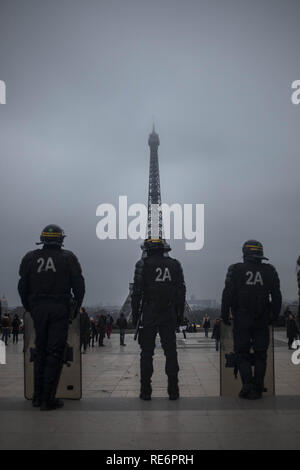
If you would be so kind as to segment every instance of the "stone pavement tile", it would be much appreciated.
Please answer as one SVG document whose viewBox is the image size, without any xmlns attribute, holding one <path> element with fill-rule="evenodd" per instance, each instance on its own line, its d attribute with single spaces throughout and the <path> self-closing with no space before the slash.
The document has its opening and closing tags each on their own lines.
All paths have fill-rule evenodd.
<svg viewBox="0 0 300 470">
<path fill-rule="evenodd" d="M 120 393 L 134 391 L 139 387 L 139 349 L 132 339 L 132 335 L 127 335 L 127 347 L 120 349 L 118 335 L 113 334 L 111 340 L 104 340 L 108 345 L 104 348 L 89 348 L 87 354 L 82 355 L 83 369 L 83 396 L 93 397 L 106 396 L 116 391 Z M 197 387 L 199 384 L 199 397 L 205 394 L 215 396 L 219 394 L 219 354 L 209 348 L 209 341 L 197 333 L 189 338 L 190 345 L 181 341 L 178 336 L 179 347 L 178 355 L 181 368 L 179 378 L 181 387 L 186 386 L 183 390 L 185 396 L 190 389 L 190 396 L 195 396 Z M 11 396 L 23 397 L 23 364 L 22 341 L 16 346 L 10 345 L 8 349 L 8 365 L 0 368 L 0 397 Z M 291 355 L 283 342 L 284 347 L 275 346 L 275 353 L 276 393 L 283 395 L 300 395 L 300 366 L 294 366 L 291 362 Z M 153 388 L 159 390 L 167 387 L 167 379 L 164 372 L 165 360 L 162 349 L 157 349 L 154 362 Z M 285 332 L 276 330 L 275 334 L 284 337 Z M 201 343 L 201 348 L 196 345 L 199 339 Z M 196 346 L 191 346 L 192 342 Z M 104 388 L 105 392 L 101 392 Z"/>
<path fill-rule="evenodd" d="M 267 433 L 262 433 L 259 431 L 252 433 L 242 434 L 244 433 L 235 433 L 229 432 L 223 433 L 219 433 L 215 435 L 220 445 L 220 449 L 229 450 L 300 450 L 300 433 L 296 433 L 292 435 L 286 434 L 279 434 L 271 430 Z"/>
<path fill-rule="evenodd" d="M 122 382 L 118 384 L 114 389 L 115 392 L 120 391 L 127 391 L 136 390 L 136 389 L 139 385 L 138 383 L 134 384 L 135 383 L 126 383 Z"/>
<path fill-rule="evenodd" d="M 190 396 L 202 396 L 206 394 L 205 390 L 204 389 L 201 385 L 197 386 L 190 386 L 188 387 L 189 389 Z"/>
<path fill-rule="evenodd" d="M 235 434 L 239 433 L 248 439 L 248 434 L 264 433 L 267 434 L 272 433 L 281 436 L 282 433 L 300 433 L 300 417 L 299 412 L 294 414 L 273 412 L 269 411 L 262 411 L 254 410 L 251 412 L 248 408 L 247 410 L 240 412 L 229 413 L 225 410 L 221 411 L 210 411 L 209 414 L 211 419 L 213 432 L 220 433 L 230 433 Z"/>
<path fill-rule="evenodd" d="M 112 391 L 108 391 L 98 390 L 90 389 L 92 390 L 85 390 L 83 393 L 82 399 L 87 398 L 106 398 L 112 394 Z"/>
<path fill-rule="evenodd" d="M 139 449 L 148 450 L 213 450 L 221 448 L 216 435 L 205 432 L 193 433 L 183 433 L 179 431 L 178 433 L 172 434 L 170 440 L 170 433 L 168 432 L 163 433 L 161 432 L 152 433 L 144 432 L 140 434 L 133 434 L 134 439 L 133 448 L 139 450 Z"/>
<path fill-rule="evenodd" d="M 138 387 L 137 389 L 125 392 L 127 397 L 130 398 L 138 398 L 140 393 L 140 389 Z M 118 396 L 119 393 L 122 393 L 120 392 L 112 392 L 117 394 L 114 396 Z"/>
<path fill-rule="evenodd" d="M 214 431 L 211 424 L 210 417 L 206 415 L 197 416 L 193 411 L 177 411 L 176 413 L 168 411 L 145 411 L 137 414 L 135 419 L 136 425 L 135 431 L 140 433 L 147 432 L 155 432 L 166 433 L 168 432 L 172 434 L 177 432 L 184 433 L 200 433 L 205 432 L 209 433 Z M 157 427 L 159 422 L 159 428 Z"/>
<path fill-rule="evenodd" d="M 125 390 L 121 390 L 117 391 L 113 390 L 110 396 L 113 398 L 116 397 L 127 397 L 129 392 L 128 392 Z"/>
<path fill-rule="evenodd" d="M 117 449 L 123 450 L 130 449 L 135 449 L 134 445 L 137 440 L 137 436 L 128 432 L 120 433 L 116 431 L 112 434 L 105 432 L 100 433 L 96 432 L 92 433 L 88 432 L 82 433 L 55 433 L 50 440 L 49 438 L 49 434 L 33 432 L 29 434 L 13 433 L 8 433 L 4 435 L 0 435 L 0 448 L 8 450 L 24 449 L 43 450 L 59 450 L 63 449 L 70 450 L 76 450 L 80 449 L 84 450 L 93 449 L 97 450 L 98 449 L 112 450 Z"/>
<path fill-rule="evenodd" d="M 207 396 L 207 394 L 204 389 L 199 389 L 196 391 L 189 391 L 189 393 L 185 396 L 190 397 L 202 397 Z M 184 396 L 182 393 L 181 396 Z"/>
<path fill-rule="evenodd" d="M 28 402 L 14 399 L 5 399 L 0 411 L 0 420 L 6 424 L 0 435 L 0 449 L 31 448 L 96 448 L 113 449 L 117 448 L 134 449 L 202 449 L 235 448 L 239 449 L 278 448 L 300 448 L 300 399 L 296 397 L 267 398 L 257 402 L 248 402 L 236 399 L 206 398 L 200 399 L 189 399 L 171 402 L 167 399 L 157 399 L 147 403 L 137 399 L 97 399 L 78 402 L 67 401 L 64 409 L 46 413 L 32 408 Z"/>
<path fill-rule="evenodd" d="M 180 397 L 183 398 L 183 397 L 186 398 L 192 396 L 192 395 L 189 389 L 185 389 L 185 390 L 180 389 Z M 196 395 L 199 396 L 199 394 Z"/>
<path fill-rule="evenodd" d="M 168 397 L 167 389 L 166 388 L 162 388 L 160 389 L 153 389 L 152 394 L 152 396 L 153 398 L 158 397 Z"/>
<path fill-rule="evenodd" d="M 133 412 L 123 411 L 113 412 L 115 411 L 95 411 L 82 413 L 74 411 L 64 415 L 60 414 L 56 419 L 57 432 L 62 433 L 77 433 L 82 434 L 86 432 L 93 433 L 95 432 L 100 433 L 104 432 L 111 433 L 126 433 L 135 432 L 137 426 L 136 423 L 136 417 L 137 416 L 133 416 Z M 126 405 L 126 401 L 124 399 L 124 405 Z M 136 415 L 138 412 L 134 413 Z"/>
</svg>

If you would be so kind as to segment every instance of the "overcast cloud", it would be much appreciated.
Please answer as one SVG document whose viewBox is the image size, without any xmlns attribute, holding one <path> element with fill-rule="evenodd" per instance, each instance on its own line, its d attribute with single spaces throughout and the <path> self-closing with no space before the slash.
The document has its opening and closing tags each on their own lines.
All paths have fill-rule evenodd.
<svg viewBox="0 0 300 470">
<path fill-rule="evenodd" d="M 119 195 L 127 195 L 129 204 L 147 202 L 149 151 L 147 141 L 154 117 L 161 144 L 159 149 L 162 195 L 164 203 L 205 203 L 205 245 L 201 251 L 184 251 L 184 241 L 171 242 L 173 255 L 183 263 L 189 297 L 220 299 L 228 264 L 241 260 L 241 246 L 246 239 L 255 238 L 263 242 L 266 254 L 279 271 L 284 298 L 297 298 L 295 266 L 299 250 L 299 142 L 300 106 L 291 104 L 291 83 L 300 77 L 299 51 L 300 37 L 300 2 L 288 0 L 205 0 L 42 0 L 0 0 L 0 79 L 7 83 L 7 105 L 0 105 L 1 176 L 0 185 L 1 211 L 0 292 L 6 294 L 10 305 L 20 304 L 17 288 L 19 262 L 26 251 L 34 248 L 42 228 L 49 223 L 61 224 L 67 234 L 65 247 L 78 254 L 87 283 L 86 304 L 121 303 L 127 295 L 135 263 L 141 252 L 138 242 L 129 240 L 117 241 L 101 241 L 96 238 L 96 207 L 103 202 L 117 204 Z"/>
</svg>

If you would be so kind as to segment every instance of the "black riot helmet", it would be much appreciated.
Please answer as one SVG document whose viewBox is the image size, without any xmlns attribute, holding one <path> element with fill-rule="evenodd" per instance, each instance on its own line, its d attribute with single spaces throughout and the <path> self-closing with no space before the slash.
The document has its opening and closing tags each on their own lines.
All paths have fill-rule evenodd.
<svg viewBox="0 0 300 470">
<path fill-rule="evenodd" d="M 53 224 L 50 224 L 45 227 L 42 232 L 40 236 L 40 243 L 37 244 L 51 245 L 55 245 L 62 246 L 65 235 L 64 231 L 57 225 Z"/>
<path fill-rule="evenodd" d="M 263 259 L 268 260 L 268 258 L 264 257 L 263 246 L 259 241 L 253 240 L 249 240 L 244 243 L 242 250 L 244 259 L 251 259 L 256 261 L 263 260 Z"/>
<path fill-rule="evenodd" d="M 171 249 L 169 245 L 164 239 L 158 238 L 147 238 L 141 246 L 142 250 L 153 253 L 154 252 L 169 252 Z"/>
</svg>

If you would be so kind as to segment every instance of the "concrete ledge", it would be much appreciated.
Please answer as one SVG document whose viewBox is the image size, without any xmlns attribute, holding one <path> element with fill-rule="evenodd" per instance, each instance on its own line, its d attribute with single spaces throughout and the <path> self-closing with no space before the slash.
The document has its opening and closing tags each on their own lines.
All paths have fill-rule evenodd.
<svg viewBox="0 0 300 470">
<path fill-rule="evenodd" d="M 166 398 L 152 398 L 150 402 L 145 402 L 137 398 L 86 398 L 79 401 L 74 400 L 64 400 L 65 406 L 59 413 L 63 413 L 66 411 L 84 412 L 99 411 L 172 411 L 183 411 L 187 410 L 191 411 L 234 410 L 300 410 L 300 396 L 288 396 L 268 397 L 254 401 L 243 400 L 238 398 L 226 397 L 199 397 L 181 398 L 177 401 L 171 401 Z M 11 397 L 3 397 L 0 402 L 0 412 L 16 412 L 20 411 L 33 412 L 37 411 L 32 406 L 30 401 Z"/>
</svg>

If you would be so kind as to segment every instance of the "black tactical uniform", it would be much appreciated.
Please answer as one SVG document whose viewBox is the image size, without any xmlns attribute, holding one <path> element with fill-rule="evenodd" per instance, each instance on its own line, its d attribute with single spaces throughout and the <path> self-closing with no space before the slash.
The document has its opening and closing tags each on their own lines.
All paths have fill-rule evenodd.
<svg viewBox="0 0 300 470">
<path fill-rule="evenodd" d="M 151 379 L 153 371 L 153 357 L 157 332 L 159 332 L 163 349 L 166 357 L 166 365 L 165 370 L 168 377 L 168 392 L 171 400 L 179 398 L 178 381 L 178 364 L 176 346 L 176 327 L 182 323 L 185 303 L 185 286 L 183 273 L 180 263 L 176 260 L 164 255 L 165 251 L 163 240 L 149 240 L 145 242 L 144 247 L 148 256 L 143 258 L 136 264 L 132 297 L 132 312 L 133 322 L 136 326 L 140 313 L 141 306 L 141 327 L 139 331 L 139 343 L 141 347 L 141 399 L 151 399 Z"/>
<path fill-rule="evenodd" d="M 234 350 L 237 356 L 238 366 L 243 386 L 239 397 L 253 399 L 262 397 L 267 359 L 267 351 L 269 344 L 269 325 L 276 320 L 280 312 L 282 302 L 279 279 L 275 269 L 271 264 L 262 263 L 262 259 L 268 259 L 263 256 L 263 249 L 262 244 L 254 240 L 250 240 L 243 245 L 244 262 L 231 265 L 228 270 L 222 297 L 222 318 L 225 323 L 229 323 L 229 314 L 233 315 Z M 253 347 L 255 357 L 254 378 L 252 374 L 250 351 Z"/>
<path fill-rule="evenodd" d="M 21 263 L 19 272 L 20 276 L 18 289 L 24 308 L 32 314 L 36 335 L 36 355 L 34 363 L 34 391 L 33 406 L 39 406 L 43 409 L 50 409 L 62 406 L 61 402 L 54 399 L 63 363 L 63 355 L 66 344 L 69 320 L 71 292 L 72 290 L 78 309 L 84 297 L 85 287 L 80 265 L 75 255 L 70 251 L 66 251 L 61 248 L 65 234 L 58 226 L 50 225 L 45 228 L 40 237 L 43 248 L 32 251 L 26 254 Z"/>
</svg>

